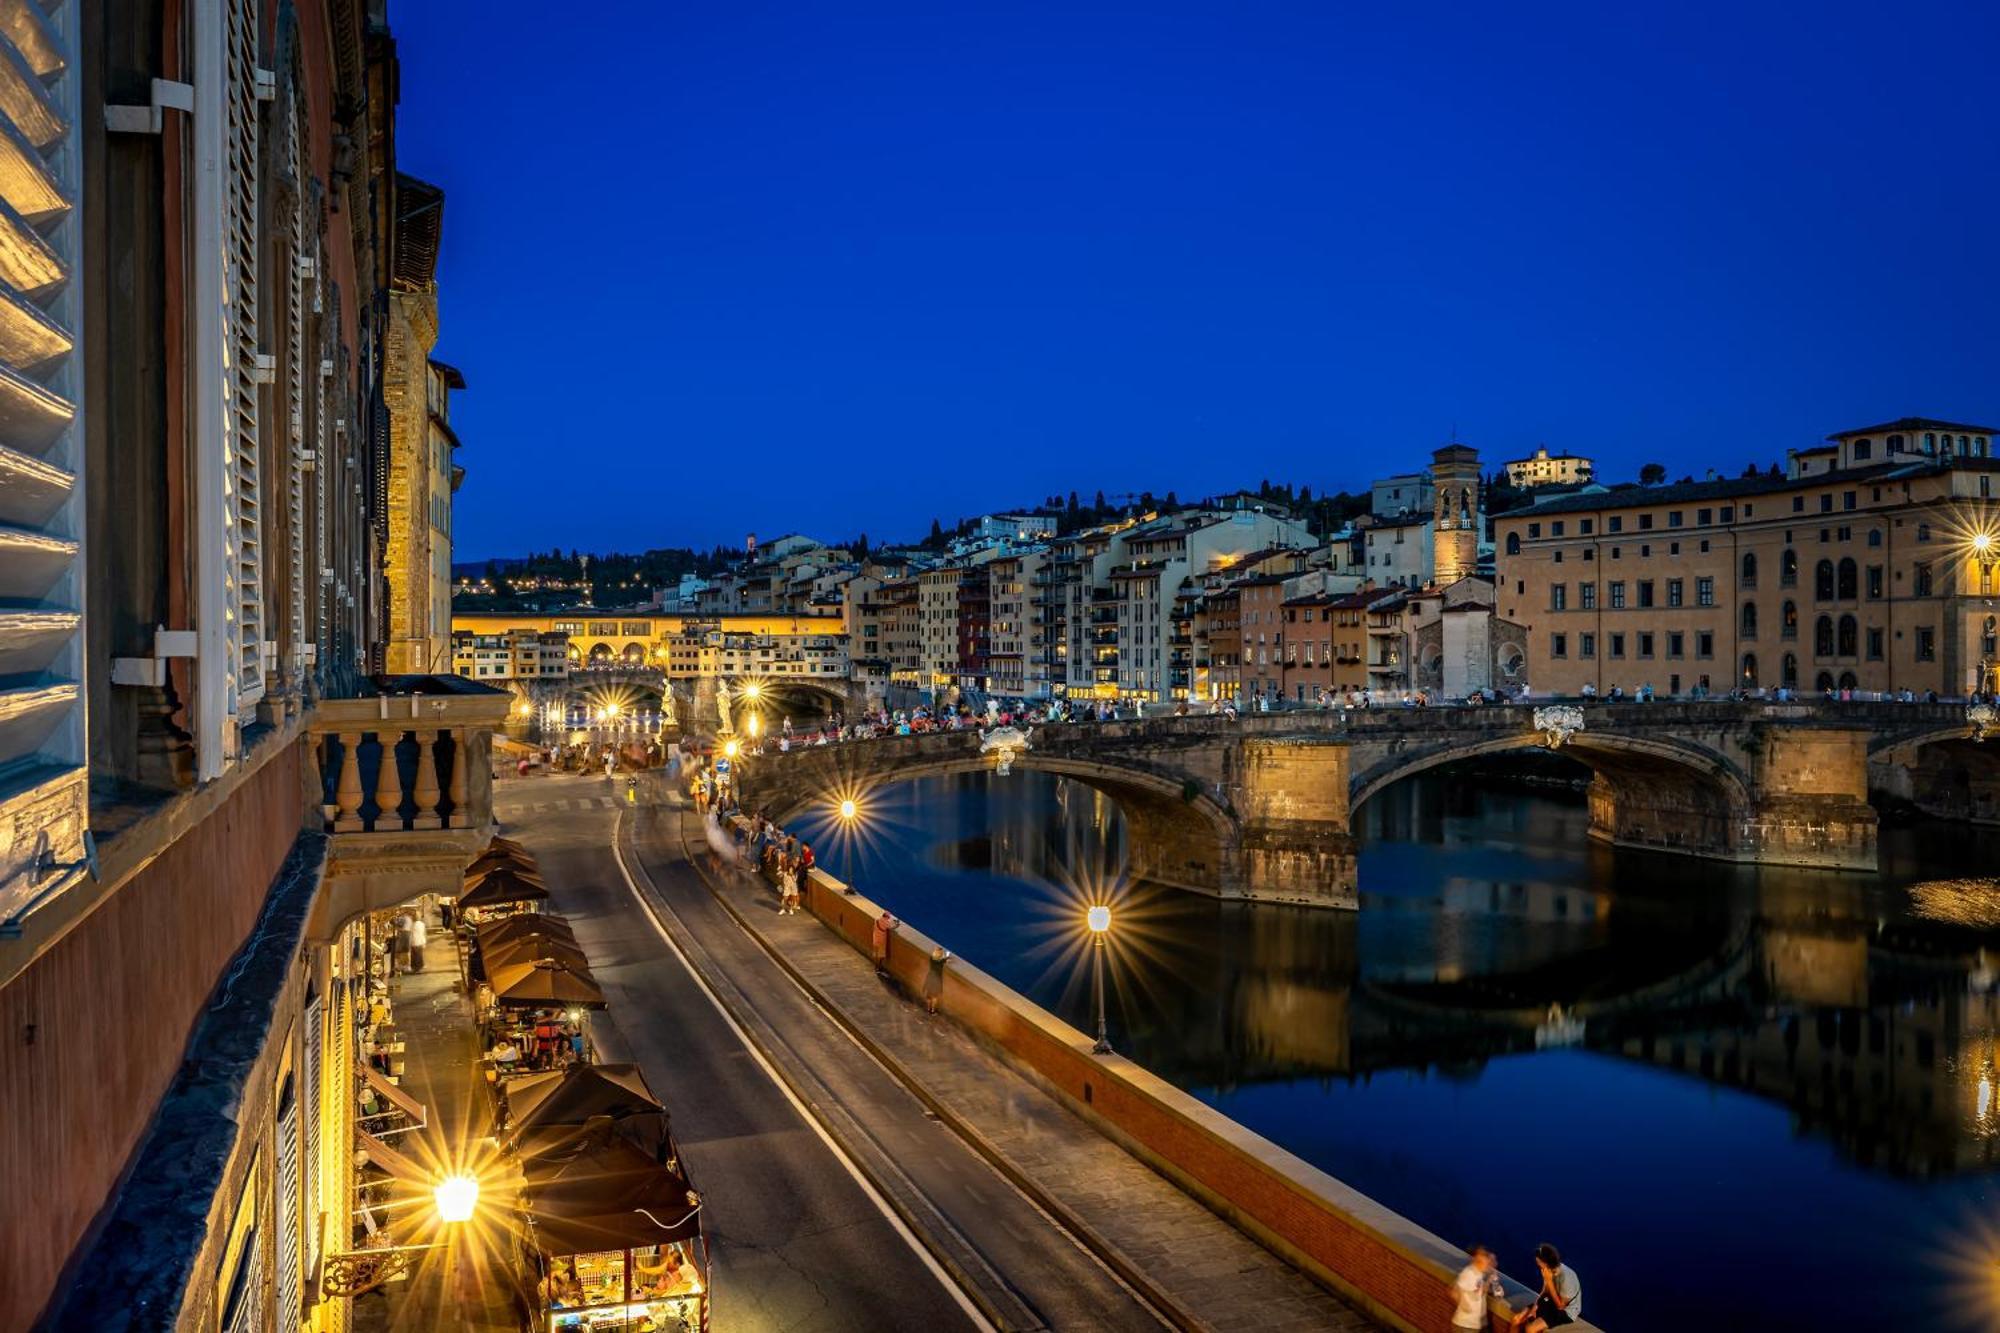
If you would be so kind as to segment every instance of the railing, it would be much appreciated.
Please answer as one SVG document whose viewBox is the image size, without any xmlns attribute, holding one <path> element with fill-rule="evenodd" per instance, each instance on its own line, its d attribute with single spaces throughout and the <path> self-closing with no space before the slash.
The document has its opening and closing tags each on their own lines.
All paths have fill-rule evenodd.
<svg viewBox="0 0 2000 1333">
<path fill-rule="evenodd" d="M 490 734 L 504 723 L 511 705 L 510 695 L 486 686 L 452 677 L 403 677 L 389 682 L 386 692 L 375 697 L 320 701 L 309 724 L 321 781 L 324 831 L 337 834 L 480 828 L 490 820 Z"/>
</svg>

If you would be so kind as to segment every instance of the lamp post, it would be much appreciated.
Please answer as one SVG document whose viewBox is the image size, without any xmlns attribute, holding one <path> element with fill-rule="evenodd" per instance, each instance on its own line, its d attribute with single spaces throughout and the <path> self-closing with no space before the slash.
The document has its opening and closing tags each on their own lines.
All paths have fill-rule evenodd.
<svg viewBox="0 0 2000 1333">
<path fill-rule="evenodd" d="M 1107 936 L 1111 921 L 1110 908 L 1104 905 L 1091 906 L 1086 915 L 1086 921 L 1093 938 L 1093 984 L 1097 1023 L 1097 1034 L 1092 1053 L 1102 1055 L 1113 1053 L 1108 1037 L 1103 971 L 1103 962 Z"/>
<path fill-rule="evenodd" d="M 855 799 L 843 798 L 836 809 L 843 826 L 843 876 L 844 892 L 849 895 L 854 894 L 853 867 L 855 858 L 854 845 L 854 825 L 859 813 Z"/>
</svg>

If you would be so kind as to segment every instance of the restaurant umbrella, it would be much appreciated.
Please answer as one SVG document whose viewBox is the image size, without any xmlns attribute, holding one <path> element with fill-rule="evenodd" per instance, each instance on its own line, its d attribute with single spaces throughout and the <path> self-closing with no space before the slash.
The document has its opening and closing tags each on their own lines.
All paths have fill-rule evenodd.
<svg viewBox="0 0 2000 1333">
<path fill-rule="evenodd" d="M 526 1166 L 526 1185 L 519 1197 L 540 1251 L 550 1256 L 597 1253 L 692 1239 L 700 1234 L 699 1198 L 684 1176 L 655 1161 L 652 1156 L 621 1138 L 613 1137 L 566 1160 Z"/>
<path fill-rule="evenodd" d="M 491 945 L 482 944 L 478 955 L 485 973 L 489 976 L 496 970 L 518 963 L 547 959 L 561 963 L 572 970 L 588 973 L 590 961 L 573 939 L 531 935 L 517 937 Z"/>
<path fill-rule="evenodd" d="M 537 879 L 516 870 L 501 868 L 490 871 L 465 885 L 456 904 L 462 909 L 480 908 L 547 899 L 548 891 Z"/>
<path fill-rule="evenodd" d="M 616 1132 L 653 1151 L 657 1160 L 665 1162 L 672 1152 L 666 1114 L 634 1064 L 574 1064 L 563 1070 L 523 1076 L 502 1089 L 505 1129 L 502 1136 L 523 1159 L 534 1160 L 570 1154 L 590 1146 L 590 1126 L 601 1117 L 615 1122 Z"/>
<path fill-rule="evenodd" d="M 515 840 L 496 834 L 489 839 L 487 850 L 496 849 L 502 849 L 525 856 L 529 854 L 525 845 Z"/>
<path fill-rule="evenodd" d="M 489 971 L 489 984 L 498 1003 L 518 1007 L 606 1007 L 602 991 L 587 969 L 573 969 L 554 959 L 515 960 Z"/>
<path fill-rule="evenodd" d="M 534 858 L 502 850 L 489 850 L 474 858 L 466 867 L 462 875 L 466 878 L 472 878 L 498 868 L 512 868 L 540 877 L 539 868 Z"/>
<path fill-rule="evenodd" d="M 476 938 L 482 949 L 505 943 L 522 936 L 545 936 L 575 942 L 574 930 L 562 918 L 542 913 L 520 913 L 478 928 Z"/>
</svg>

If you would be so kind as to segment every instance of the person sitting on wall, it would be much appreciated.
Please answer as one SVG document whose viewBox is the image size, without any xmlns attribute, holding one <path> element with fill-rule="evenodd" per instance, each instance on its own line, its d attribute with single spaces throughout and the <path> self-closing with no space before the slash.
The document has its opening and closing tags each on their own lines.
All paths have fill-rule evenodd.
<svg viewBox="0 0 2000 1333">
<path fill-rule="evenodd" d="M 1510 1325 L 1517 1333 L 1543 1333 L 1548 1328 L 1571 1324 L 1581 1319 L 1582 1302 L 1580 1281 L 1575 1273 L 1563 1263 L 1559 1252 L 1553 1244 L 1545 1243 L 1536 1248 L 1535 1258 L 1541 1277 L 1541 1286 L 1534 1306 L 1517 1314 Z"/>
</svg>

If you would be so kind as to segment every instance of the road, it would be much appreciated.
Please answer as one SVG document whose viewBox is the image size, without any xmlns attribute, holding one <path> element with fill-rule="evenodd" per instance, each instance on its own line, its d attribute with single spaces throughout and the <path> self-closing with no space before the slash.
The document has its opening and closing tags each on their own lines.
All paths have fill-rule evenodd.
<svg viewBox="0 0 2000 1333">
<path fill-rule="evenodd" d="M 611 1004 L 601 1029 L 608 1058 L 636 1059 L 667 1105 L 697 1188 L 704 1194 L 714 1256 L 716 1329 L 920 1329 L 927 1333 L 976 1328 L 1158 1330 L 1163 1324 L 1146 1304 L 930 1114 L 918 1100 L 837 1027 L 715 900 L 682 851 L 677 813 L 643 808 L 629 811 L 637 854 L 623 867 L 613 848 L 619 816 L 615 789 L 599 778 L 538 777 L 498 783 L 494 799 L 506 830 L 537 853 L 558 910 L 569 917 Z"/>
</svg>

